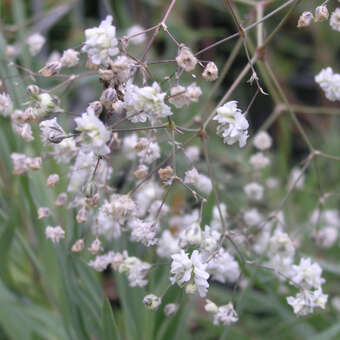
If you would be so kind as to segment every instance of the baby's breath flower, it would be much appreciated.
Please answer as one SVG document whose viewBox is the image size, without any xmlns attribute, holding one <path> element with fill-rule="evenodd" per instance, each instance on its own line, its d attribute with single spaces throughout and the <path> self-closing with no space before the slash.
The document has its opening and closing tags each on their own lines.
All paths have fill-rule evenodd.
<svg viewBox="0 0 340 340">
<path fill-rule="evenodd" d="M 149 309 L 153 311 L 155 311 L 158 309 L 162 302 L 161 298 L 153 294 L 147 294 L 143 299 L 143 304 Z"/>
<path fill-rule="evenodd" d="M 214 316 L 214 324 L 217 325 L 221 324 L 224 325 L 230 325 L 238 321 L 238 316 L 234 308 L 233 304 L 230 302 L 226 305 L 218 307 L 218 311 Z"/>
<path fill-rule="evenodd" d="M 321 22 L 327 20 L 328 20 L 329 14 L 328 10 L 326 5 L 319 5 L 321 6 L 317 6 L 315 10 L 315 19 L 314 17 L 315 22 Z"/>
<path fill-rule="evenodd" d="M 91 244 L 89 248 L 88 249 L 92 255 L 94 255 L 98 253 L 98 252 L 102 250 L 101 242 L 97 237 Z"/>
<path fill-rule="evenodd" d="M 73 67 L 77 65 L 79 61 L 79 52 L 76 51 L 72 49 L 68 49 L 64 51 L 62 56 L 60 60 L 62 66 L 70 68 Z"/>
<path fill-rule="evenodd" d="M 182 45 L 179 49 L 178 56 L 177 54 L 176 61 L 178 65 L 179 66 L 187 72 L 189 72 L 193 71 L 197 63 L 197 59 L 196 58 L 191 51 L 187 46 Z"/>
<path fill-rule="evenodd" d="M 272 144 L 272 139 L 269 134 L 265 131 L 260 131 L 255 137 L 253 141 L 253 145 L 258 149 L 262 151 L 266 150 L 270 148 Z"/>
<path fill-rule="evenodd" d="M 47 239 L 51 239 L 51 241 L 55 244 L 59 243 L 61 239 L 65 238 L 65 233 L 63 229 L 59 226 L 54 227 L 50 226 L 47 226 L 45 230 L 45 235 Z"/>
<path fill-rule="evenodd" d="M 218 69 L 215 63 L 213 62 L 209 62 L 206 66 L 202 74 L 203 78 L 209 81 L 213 81 L 217 79 L 218 77 Z"/>
<path fill-rule="evenodd" d="M 259 152 L 251 156 L 250 160 L 250 164 L 255 168 L 253 169 L 258 169 L 256 170 L 262 169 L 266 167 L 270 164 L 270 162 L 269 158 L 264 155 L 263 153 Z"/>
<path fill-rule="evenodd" d="M 119 272 L 122 273 L 127 273 L 128 280 L 131 287 L 133 287 L 137 286 L 142 287 L 146 286 L 148 282 L 146 278 L 146 277 L 149 272 L 151 268 L 151 266 L 149 263 L 141 261 L 139 258 L 135 257 L 126 257 L 121 263 L 119 266 Z"/>
<path fill-rule="evenodd" d="M 137 45 L 142 43 L 145 42 L 146 38 L 146 34 L 142 33 L 145 29 L 139 25 L 135 25 L 128 29 L 128 30 L 126 34 L 128 37 L 134 35 L 138 34 L 138 35 L 129 39 L 130 42 Z M 140 33 L 142 34 L 139 34 Z"/>
<path fill-rule="evenodd" d="M 315 80 L 319 85 L 324 92 L 327 99 L 331 101 L 339 101 L 340 99 L 340 74 L 334 73 L 331 67 L 327 67 L 326 69 L 322 69 L 319 74 L 315 75 Z M 339 18 L 340 16 L 340 7 L 339 9 Z M 340 30 L 340 22 L 339 24 L 339 32 Z"/>
<path fill-rule="evenodd" d="M 109 147 L 105 144 L 110 140 L 111 134 L 110 133 L 102 122 L 95 114 L 93 110 L 89 109 L 88 111 L 84 113 L 81 117 L 74 119 L 77 125 L 76 130 L 81 132 L 78 138 L 81 143 L 81 146 L 84 151 L 92 151 L 98 155 L 104 155 L 109 153 L 110 151 Z"/>
<path fill-rule="evenodd" d="M 0 115 L 1 115 L 5 117 L 9 116 L 12 113 L 13 107 L 12 101 L 10 97 L 7 93 L 1 93 L 0 96 Z"/>
<path fill-rule="evenodd" d="M 193 184 L 199 191 L 204 193 L 207 195 L 209 195 L 212 189 L 212 184 L 210 178 L 203 174 L 198 173 L 197 169 L 196 168 L 192 168 L 192 169 L 185 172 L 185 176 L 184 183 L 191 184 Z"/>
<path fill-rule="evenodd" d="M 245 146 L 248 136 L 248 129 L 249 125 L 248 122 L 237 106 L 237 101 L 231 101 L 226 103 L 222 106 L 217 109 L 217 113 L 213 119 L 217 121 L 219 124 L 217 128 L 217 134 L 224 138 L 224 143 L 231 145 L 238 141 L 240 147 Z"/>
<path fill-rule="evenodd" d="M 134 148 L 138 151 L 137 154 L 141 163 L 151 164 L 153 162 L 157 159 L 160 158 L 160 148 L 157 142 L 151 140 L 147 138 L 140 138 L 138 142 Z"/>
<path fill-rule="evenodd" d="M 336 8 L 332 13 L 330 19 L 330 25 L 332 28 L 333 29 L 337 31 L 340 31 L 340 8 Z"/>
<path fill-rule="evenodd" d="M 46 186 L 48 187 L 52 187 L 56 185 L 59 181 L 59 179 L 60 179 L 58 174 L 52 174 L 50 175 L 49 175 L 46 182 Z"/>
<path fill-rule="evenodd" d="M 313 21 L 314 18 L 312 13 L 307 11 L 304 11 L 299 18 L 297 26 L 299 28 L 310 26 L 310 25 Z"/>
<path fill-rule="evenodd" d="M 28 37 L 27 42 L 30 52 L 33 56 L 37 55 L 40 51 L 45 43 L 46 39 L 40 34 L 38 33 L 36 33 Z"/>
<path fill-rule="evenodd" d="M 244 191 L 248 197 L 249 198 L 253 200 L 258 201 L 262 199 L 263 197 L 264 190 L 263 186 L 255 182 L 253 182 L 248 184 L 244 187 Z"/>
<path fill-rule="evenodd" d="M 80 239 L 76 241 L 73 245 L 71 250 L 73 251 L 71 252 L 77 252 L 75 253 L 81 252 L 84 248 L 84 240 L 82 239 Z"/>
<path fill-rule="evenodd" d="M 40 207 L 37 212 L 38 214 L 38 219 L 41 219 L 47 217 L 51 215 L 51 212 L 49 208 L 47 207 Z"/>
<path fill-rule="evenodd" d="M 26 160 L 26 162 L 29 168 L 33 170 L 40 170 L 42 165 L 42 158 L 40 157 L 27 157 Z"/>
<path fill-rule="evenodd" d="M 169 317 L 175 315 L 177 313 L 178 309 L 179 309 L 178 304 L 172 303 L 168 304 L 164 307 L 164 314 Z"/>
<path fill-rule="evenodd" d="M 55 206 L 60 207 L 66 205 L 67 201 L 67 193 L 63 192 L 64 193 L 60 193 L 57 197 L 54 203 Z"/>
<path fill-rule="evenodd" d="M 137 218 L 132 220 L 129 224 L 129 228 L 131 229 L 131 240 L 133 241 L 140 242 L 146 246 L 149 247 L 155 245 L 158 241 L 156 237 L 159 227 L 157 223 L 156 222 L 148 221 L 143 221 Z"/>
<path fill-rule="evenodd" d="M 117 49 L 118 42 L 116 38 L 116 28 L 112 24 L 113 16 L 107 16 L 105 20 L 100 23 L 99 27 L 90 28 L 85 30 L 85 34 L 86 40 L 83 47 L 82 46 L 82 51 L 87 53 L 92 63 L 96 65 L 103 64 L 107 64 L 112 56 L 117 55 L 119 52 L 118 47 Z"/>
<path fill-rule="evenodd" d="M 11 157 L 13 164 L 13 174 L 17 175 L 21 175 L 28 171 L 29 169 L 27 162 L 27 156 L 23 154 L 16 153 L 13 153 L 12 152 Z"/>
<path fill-rule="evenodd" d="M 216 304 L 210 300 L 208 299 L 206 299 L 206 303 L 204 307 L 205 310 L 209 313 L 214 313 L 214 314 L 218 312 L 218 308 Z"/>
<path fill-rule="evenodd" d="M 134 173 L 134 174 L 137 179 L 142 179 L 146 177 L 148 173 L 148 167 L 146 165 L 142 164 L 140 164 L 137 169 Z"/>
<path fill-rule="evenodd" d="M 39 125 L 41 132 L 41 139 L 44 145 L 46 145 L 63 142 L 62 141 L 66 135 L 65 133 L 61 126 L 60 126 L 57 121 L 57 117 L 52 119 L 42 121 Z"/>
<path fill-rule="evenodd" d="M 187 148 L 184 151 L 185 156 L 191 161 L 189 162 L 195 162 L 199 160 L 200 152 L 200 148 L 196 146 L 191 146 Z"/>
</svg>

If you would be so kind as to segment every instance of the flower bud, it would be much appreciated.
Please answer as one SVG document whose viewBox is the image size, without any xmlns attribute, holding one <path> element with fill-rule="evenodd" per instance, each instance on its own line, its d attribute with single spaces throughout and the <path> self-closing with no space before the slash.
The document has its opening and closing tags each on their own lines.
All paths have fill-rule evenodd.
<svg viewBox="0 0 340 340">
<path fill-rule="evenodd" d="M 27 94 L 31 97 L 35 99 L 37 99 L 37 95 L 38 96 L 40 92 L 40 88 L 36 85 L 29 85 L 27 88 Z"/>
<path fill-rule="evenodd" d="M 218 77 L 218 69 L 215 63 L 213 62 L 209 62 L 206 66 L 202 74 L 203 78 L 209 81 L 213 81 L 217 79 Z"/>
<path fill-rule="evenodd" d="M 102 248 L 101 247 L 101 243 L 99 239 L 97 237 L 92 243 L 90 247 L 88 249 L 92 255 L 94 255 L 99 252 Z"/>
<path fill-rule="evenodd" d="M 313 20 L 313 14 L 310 12 L 306 11 L 304 12 L 303 12 L 299 18 L 297 26 L 299 28 L 310 26 Z"/>
<path fill-rule="evenodd" d="M 27 164 L 30 169 L 35 170 L 40 170 L 42 165 L 42 158 L 40 157 L 33 157 L 35 158 L 28 157 L 26 161 Z"/>
<path fill-rule="evenodd" d="M 178 305 L 174 303 L 170 303 L 172 304 L 167 304 L 164 308 L 164 314 L 167 316 L 172 316 L 177 313 L 178 309 Z"/>
<path fill-rule="evenodd" d="M 142 179 L 146 177 L 148 173 L 148 167 L 142 164 L 141 165 L 140 164 L 138 168 L 134 173 L 135 177 L 138 179 Z"/>
<path fill-rule="evenodd" d="M 191 283 L 187 284 L 185 288 L 185 292 L 188 294 L 195 294 L 197 290 L 197 288 L 195 284 Z"/>
<path fill-rule="evenodd" d="M 205 310 L 209 313 L 217 313 L 218 311 L 218 309 L 217 305 L 210 300 L 207 299 L 206 301 Z"/>
<path fill-rule="evenodd" d="M 179 66 L 187 72 L 193 71 L 197 63 L 197 59 L 196 58 L 188 47 L 182 45 L 179 50 L 178 56 L 176 57 L 176 61 L 178 65 Z"/>
<path fill-rule="evenodd" d="M 67 202 L 67 194 L 65 193 L 60 193 L 57 197 L 56 201 L 55 201 L 54 205 L 59 207 L 64 206 Z"/>
<path fill-rule="evenodd" d="M 51 215 L 50 209 L 46 207 L 40 207 L 37 212 L 38 214 L 38 219 L 41 219 L 47 217 Z"/>
<path fill-rule="evenodd" d="M 59 175 L 57 174 L 51 174 L 47 179 L 46 186 L 49 187 L 54 187 L 59 181 Z"/>
<path fill-rule="evenodd" d="M 166 166 L 168 167 L 159 169 L 158 173 L 160 178 L 162 181 L 166 181 L 170 180 L 173 175 L 173 170 L 171 166 Z"/>
<path fill-rule="evenodd" d="M 85 223 L 87 220 L 87 212 L 85 207 L 82 207 L 78 212 L 76 218 L 77 222 L 80 223 Z"/>
<path fill-rule="evenodd" d="M 89 104 L 89 107 L 93 109 L 94 112 L 97 117 L 101 114 L 103 110 L 103 106 L 101 102 L 99 101 L 94 101 Z"/>
<path fill-rule="evenodd" d="M 38 73 L 42 75 L 44 77 L 49 77 L 54 75 L 58 73 L 60 70 L 62 66 L 62 64 L 58 61 L 54 62 L 49 63 L 41 69 L 40 69 Z"/>
<path fill-rule="evenodd" d="M 186 247 L 190 245 L 200 245 L 202 241 L 202 232 L 199 224 L 197 223 L 193 223 L 182 231 L 179 236 L 179 243 L 180 247 Z"/>
<path fill-rule="evenodd" d="M 324 22 L 322 21 L 328 20 L 329 14 L 327 7 L 325 5 L 321 5 L 321 6 L 316 7 L 315 12 L 315 16 L 314 21 L 317 22 Z"/>
<path fill-rule="evenodd" d="M 84 248 L 84 240 L 82 239 L 80 239 L 76 241 L 73 245 L 71 250 L 73 251 L 71 252 L 81 252 Z"/>
<path fill-rule="evenodd" d="M 99 68 L 98 73 L 100 77 L 100 79 L 107 81 L 108 81 L 112 80 L 114 75 L 112 70 L 106 70 L 100 69 Z"/>
<path fill-rule="evenodd" d="M 148 294 L 143 298 L 143 302 L 145 306 L 149 309 L 153 311 L 157 310 L 159 306 L 160 306 L 162 301 L 161 298 L 153 294 Z"/>
</svg>

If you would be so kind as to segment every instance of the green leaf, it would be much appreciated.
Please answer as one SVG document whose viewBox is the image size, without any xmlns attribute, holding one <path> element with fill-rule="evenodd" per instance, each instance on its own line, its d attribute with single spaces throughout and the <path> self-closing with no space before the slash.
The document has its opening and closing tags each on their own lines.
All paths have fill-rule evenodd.
<svg viewBox="0 0 340 340">
<path fill-rule="evenodd" d="M 103 332 L 102 339 L 104 340 L 121 339 L 112 310 L 109 300 L 105 297 L 102 310 L 102 320 Z"/>
</svg>

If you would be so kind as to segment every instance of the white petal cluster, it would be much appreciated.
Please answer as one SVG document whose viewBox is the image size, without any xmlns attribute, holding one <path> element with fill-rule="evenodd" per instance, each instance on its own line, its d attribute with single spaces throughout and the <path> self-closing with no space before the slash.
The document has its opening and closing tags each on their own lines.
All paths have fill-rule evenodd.
<svg viewBox="0 0 340 340">
<path fill-rule="evenodd" d="M 198 161 L 198 160 L 200 156 L 200 148 L 197 146 L 188 146 L 184 151 L 185 156 L 189 159 L 190 162 L 194 162 Z"/>
<path fill-rule="evenodd" d="M 135 202 L 131 199 L 129 195 L 124 195 L 114 194 L 110 196 L 110 201 L 107 201 L 103 206 L 103 208 L 104 212 L 112 216 L 113 219 L 119 223 L 122 224 L 127 220 L 132 217 L 136 214 L 136 206 Z"/>
<path fill-rule="evenodd" d="M 85 30 L 85 34 L 86 40 L 83 47 L 82 46 L 82 51 L 87 53 L 92 63 L 97 65 L 102 64 L 107 64 L 111 57 L 117 55 L 119 52 L 118 47 L 117 49 L 118 42 L 116 38 L 116 28 L 112 25 L 113 17 L 108 15 L 105 20 L 100 23 L 99 27 L 90 28 Z"/>
<path fill-rule="evenodd" d="M 92 151 L 98 155 L 104 155 L 109 153 L 110 151 L 109 147 L 106 144 L 110 139 L 111 134 L 99 118 L 97 117 L 91 108 L 80 117 L 75 119 L 76 125 L 77 123 L 76 130 L 81 132 L 78 138 L 81 143 L 81 146 L 84 151 Z"/>
<path fill-rule="evenodd" d="M 130 83 L 126 88 L 124 98 L 124 104 L 127 111 L 127 114 L 131 122 L 135 123 L 140 122 L 145 122 L 148 120 L 153 124 L 161 119 L 172 115 L 170 107 L 164 103 L 164 101 L 166 94 L 165 92 L 161 92 L 161 89 L 157 82 L 154 82 L 152 86 L 139 87 Z"/>
<path fill-rule="evenodd" d="M 69 163 L 77 154 L 78 148 L 77 148 L 75 140 L 72 138 L 64 138 L 60 143 L 56 144 L 54 144 L 54 157 L 58 163 Z"/>
<path fill-rule="evenodd" d="M 262 199 L 263 198 L 264 190 L 263 186 L 256 182 L 251 182 L 244 187 L 244 191 L 249 199 L 256 201 L 258 201 Z"/>
<path fill-rule="evenodd" d="M 101 235 L 105 236 L 106 239 L 110 240 L 114 238 L 116 239 L 120 237 L 121 235 L 121 229 L 120 224 L 116 221 L 101 208 L 100 208 L 97 215 L 95 223 L 92 228 L 95 235 Z"/>
<path fill-rule="evenodd" d="M 340 32 L 340 8 L 336 8 L 332 13 L 330 19 L 330 25 L 332 28 L 333 29 Z"/>
<path fill-rule="evenodd" d="M 263 154 L 262 152 L 259 152 L 251 156 L 250 160 L 250 164 L 257 170 L 262 169 L 266 167 L 270 164 L 270 159 Z"/>
<path fill-rule="evenodd" d="M 259 226 L 262 221 L 263 221 L 263 217 L 261 213 L 255 208 L 254 208 L 247 211 L 243 214 L 243 218 L 246 225 L 250 227 L 254 227 Z"/>
<path fill-rule="evenodd" d="M 12 113 L 13 109 L 13 105 L 12 101 L 10 97 L 6 92 L 0 94 L 0 115 L 4 116 L 5 117 L 9 116 Z"/>
<path fill-rule="evenodd" d="M 248 136 L 248 130 L 249 124 L 247 120 L 244 116 L 241 111 L 237 106 L 237 101 L 231 101 L 226 103 L 222 106 L 217 109 L 217 113 L 213 119 L 217 121 L 219 124 L 217 128 L 217 134 L 224 138 L 224 143 L 231 145 L 238 142 L 240 147 L 245 147 Z"/>
<path fill-rule="evenodd" d="M 30 52 L 33 56 L 37 55 L 41 50 L 46 40 L 41 34 L 37 33 L 34 34 L 28 37 L 27 42 Z"/>
<path fill-rule="evenodd" d="M 253 141 L 253 145 L 258 149 L 262 151 L 270 148 L 272 144 L 272 139 L 269 134 L 265 131 L 260 131 L 255 137 Z"/>
<path fill-rule="evenodd" d="M 164 230 L 159 240 L 157 248 L 157 254 L 162 257 L 171 258 L 172 255 L 180 252 L 181 249 L 179 245 L 179 241 L 177 237 L 176 237 L 168 230 Z"/>
<path fill-rule="evenodd" d="M 324 294 L 320 288 L 313 291 L 307 290 L 302 290 L 301 292 L 297 293 L 296 297 L 287 297 L 288 304 L 292 306 L 295 314 L 299 316 L 304 316 L 310 314 L 314 312 L 314 308 L 318 307 L 324 309 L 328 299 L 328 295 Z"/>
<path fill-rule="evenodd" d="M 120 265 L 119 268 L 119 272 L 122 273 L 126 273 L 130 286 L 133 287 L 137 286 L 142 287 L 146 286 L 148 282 L 146 278 L 146 277 L 149 272 L 151 268 L 151 266 L 149 263 L 141 261 L 139 258 L 135 257 L 126 257 Z"/>
<path fill-rule="evenodd" d="M 161 304 L 162 303 L 162 299 L 159 297 L 153 294 L 147 294 L 143 299 L 143 304 L 149 309 L 153 311 L 157 310 Z"/>
<path fill-rule="evenodd" d="M 188 105 L 192 102 L 197 102 L 202 93 L 201 88 L 194 83 L 193 83 L 186 88 L 183 86 L 179 85 L 173 86 L 170 90 L 170 95 L 169 102 L 177 108 L 181 108 Z"/>
<path fill-rule="evenodd" d="M 63 229 L 59 226 L 54 227 L 50 226 L 47 226 L 45 230 L 45 235 L 47 239 L 51 239 L 51 241 L 55 244 L 59 243 L 61 239 L 65 238 L 65 233 Z"/>
<path fill-rule="evenodd" d="M 194 222 L 182 230 L 179 235 L 179 244 L 181 248 L 185 248 L 189 246 L 198 246 L 201 244 L 202 238 L 202 232 L 200 226 L 198 222 Z"/>
<path fill-rule="evenodd" d="M 146 246 L 149 247 L 154 245 L 157 244 L 158 240 L 156 236 L 159 228 L 158 224 L 155 222 L 149 221 L 145 221 L 136 218 L 131 221 L 130 220 L 129 227 L 131 230 L 131 240 L 136 242 L 140 242 Z"/>
<path fill-rule="evenodd" d="M 223 224 L 221 220 L 220 211 L 223 218 L 225 224 L 227 224 L 228 213 L 227 212 L 227 207 L 224 203 L 220 203 L 222 204 L 219 204 L 219 210 L 217 206 L 214 206 L 213 210 L 213 214 L 212 219 L 210 224 L 211 228 L 218 231 L 222 231 L 223 227 Z"/>
<path fill-rule="evenodd" d="M 138 150 L 137 155 L 141 163 L 151 164 L 153 162 L 159 158 L 160 158 L 160 148 L 157 142 L 143 137 L 138 140 L 138 142 L 135 147 Z"/>
<path fill-rule="evenodd" d="M 306 289 L 319 288 L 325 281 L 325 279 L 321 277 L 322 273 L 322 269 L 318 263 L 312 263 L 311 258 L 301 258 L 299 265 L 293 265 L 294 274 L 292 278 L 295 283 L 300 286 Z"/>
<path fill-rule="evenodd" d="M 185 285 L 192 284 L 197 291 L 202 298 L 206 295 L 209 286 L 208 281 L 209 275 L 206 271 L 206 264 L 202 263 L 201 255 L 198 250 L 194 250 L 192 254 L 190 259 L 186 253 L 182 250 L 181 252 L 172 256 L 171 270 L 170 271 L 172 275 L 170 278 L 171 283 L 173 284 L 177 283 L 181 288 Z"/>
<path fill-rule="evenodd" d="M 130 27 L 127 32 L 126 34 L 129 38 L 129 36 L 137 35 L 137 36 L 130 38 L 129 41 L 134 44 L 141 44 L 146 41 L 146 37 L 145 33 L 141 33 L 146 30 L 145 29 L 139 25 L 135 25 L 131 27 Z"/>
<path fill-rule="evenodd" d="M 196 188 L 199 191 L 207 195 L 209 195 L 212 189 L 212 184 L 210 178 L 207 176 L 198 172 L 196 168 L 192 168 L 192 169 L 185 172 L 185 176 L 184 183 L 189 184 L 193 184 Z"/>
<path fill-rule="evenodd" d="M 340 99 L 340 74 L 336 73 L 334 73 L 332 68 L 331 67 L 327 67 L 327 68 L 321 70 L 320 73 L 315 76 L 315 80 L 319 85 L 324 92 L 327 99 L 331 101 L 339 101 Z M 340 8 L 339 10 L 339 18 L 340 16 Z M 339 23 L 339 27 L 340 29 L 340 25 Z"/>
<path fill-rule="evenodd" d="M 102 255 L 97 255 L 95 259 L 90 261 L 89 264 L 89 266 L 95 269 L 96 271 L 101 272 L 105 270 L 115 259 L 117 255 L 117 253 L 115 253 L 112 251 Z"/>
<path fill-rule="evenodd" d="M 67 68 L 73 67 L 78 64 L 79 60 L 79 52 L 76 51 L 72 49 L 68 49 L 64 51 L 60 61 L 63 67 L 69 67 Z"/>
</svg>

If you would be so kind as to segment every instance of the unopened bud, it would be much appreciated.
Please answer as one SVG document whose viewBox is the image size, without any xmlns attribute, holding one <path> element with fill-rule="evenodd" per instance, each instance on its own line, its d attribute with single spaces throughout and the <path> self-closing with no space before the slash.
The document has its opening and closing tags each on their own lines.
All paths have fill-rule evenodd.
<svg viewBox="0 0 340 340">
<path fill-rule="evenodd" d="M 182 45 L 179 50 L 178 56 L 176 57 L 176 61 L 178 65 L 179 66 L 187 72 L 193 71 L 197 63 L 197 59 L 196 58 L 188 47 Z"/>
<path fill-rule="evenodd" d="M 77 222 L 80 223 L 85 223 L 87 220 L 87 212 L 85 207 L 82 207 L 78 212 L 78 213 L 76 217 Z"/>
<path fill-rule="evenodd" d="M 324 5 L 323 5 L 316 7 L 315 14 L 314 22 L 322 22 L 326 20 L 328 20 L 329 14 L 327 7 Z"/>
<path fill-rule="evenodd" d="M 29 168 L 33 170 L 40 170 L 42 165 L 42 158 L 40 157 L 33 157 L 35 158 L 28 157 L 26 161 Z"/>
<path fill-rule="evenodd" d="M 215 63 L 213 62 L 209 62 L 206 66 L 202 74 L 203 78 L 209 81 L 213 81 L 217 79 L 218 77 L 218 69 Z"/>
<path fill-rule="evenodd" d="M 143 302 L 145 306 L 149 309 L 153 311 L 157 310 L 161 304 L 162 301 L 161 298 L 153 294 L 148 294 L 143 298 Z"/>
<path fill-rule="evenodd" d="M 299 18 L 297 26 L 299 28 L 310 26 L 313 20 L 313 14 L 310 12 L 306 11 L 304 12 L 303 12 Z"/>
<path fill-rule="evenodd" d="M 94 255 L 99 252 L 102 248 L 101 249 L 101 244 L 100 240 L 96 238 L 92 243 L 90 247 L 87 249 L 92 253 L 90 254 Z"/>
<path fill-rule="evenodd" d="M 65 193 L 61 193 L 57 196 L 57 200 L 56 198 L 54 205 L 59 207 L 64 206 L 67 202 L 67 194 Z"/>
<path fill-rule="evenodd" d="M 172 304 L 167 304 L 164 308 L 164 314 L 169 317 L 172 316 L 177 313 L 178 309 L 178 305 L 174 303 L 170 303 Z"/>
<path fill-rule="evenodd" d="M 27 94 L 31 97 L 35 99 L 37 99 L 37 95 L 38 96 L 40 92 L 40 88 L 36 85 L 29 85 L 27 88 Z"/>
<path fill-rule="evenodd" d="M 99 101 L 94 101 L 89 104 L 89 107 L 93 109 L 94 112 L 97 117 L 101 114 L 103 110 L 103 106 L 101 102 Z"/>
<path fill-rule="evenodd" d="M 195 294 L 197 290 L 197 288 L 195 284 L 191 283 L 187 284 L 185 288 L 185 292 L 188 294 Z"/>
<path fill-rule="evenodd" d="M 58 61 L 54 62 L 52 62 L 47 64 L 46 66 L 39 70 L 39 74 L 40 74 L 44 77 L 49 77 L 54 75 L 58 73 L 60 70 L 62 66 L 62 64 Z"/>
<path fill-rule="evenodd" d="M 138 168 L 134 173 L 135 177 L 139 179 L 142 179 L 146 177 L 148 172 L 148 167 L 142 164 L 138 167 Z"/>
<path fill-rule="evenodd" d="M 51 215 L 50 209 L 46 207 L 40 207 L 37 212 L 38 214 L 38 219 L 41 219 L 47 217 Z"/>
<path fill-rule="evenodd" d="M 72 248 L 72 252 L 77 252 L 75 253 L 81 252 L 84 248 L 84 240 L 82 239 L 77 240 L 73 245 Z"/>
<path fill-rule="evenodd" d="M 100 77 L 100 79 L 107 81 L 108 81 L 112 80 L 114 75 L 112 70 L 106 70 L 100 69 L 99 68 L 98 73 Z"/>
<path fill-rule="evenodd" d="M 46 182 L 46 186 L 49 187 L 53 187 L 59 182 L 59 178 L 60 179 L 58 174 L 53 174 L 49 175 Z"/>
</svg>

